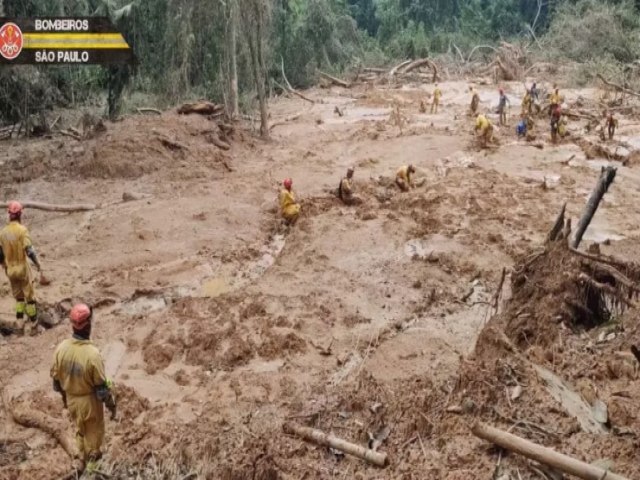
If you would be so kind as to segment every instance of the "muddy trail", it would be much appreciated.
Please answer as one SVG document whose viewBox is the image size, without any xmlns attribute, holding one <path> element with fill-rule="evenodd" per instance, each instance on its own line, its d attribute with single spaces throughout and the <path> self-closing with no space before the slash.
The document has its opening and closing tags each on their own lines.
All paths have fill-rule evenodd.
<svg viewBox="0 0 640 480">
<path fill-rule="evenodd" d="M 445 82 L 440 113 L 420 114 L 419 100 L 428 98 L 432 85 L 318 89 L 306 92 L 316 103 L 281 97 L 271 105 L 272 141 L 260 141 L 252 124 L 238 125 L 227 152 L 211 144 L 212 121 L 197 115 L 130 116 L 112 125 L 99 137 L 81 141 L 58 138 L 6 143 L 0 153 L 0 173 L 14 181 L 2 187 L 3 199 L 19 198 L 64 204 L 89 202 L 99 207 L 89 212 L 55 213 L 27 210 L 25 220 L 52 284 L 36 291 L 57 324 L 34 337 L 0 336 L 0 479 L 59 479 L 70 472 L 71 460 L 59 441 L 73 434 L 59 397 L 50 389 L 49 370 L 54 347 L 70 334 L 64 315 L 73 301 L 85 300 L 97 307 L 93 338 L 116 385 L 120 414 L 115 422 L 107 421 L 102 475 L 114 478 L 300 479 L 305 478 L 413 479 L 538 478 L 544 468 L 474 437 L 469 428 L 479 420 L 588 462 L 605 463 L 618 474 L 640 479 L 638 446 L 638 363 L 628 352 L 631 344 L 639 345 L 635 297 L 638 226 L 639 181 L 633 144 L 640 135 L 633 113 L 620 117 L 619 137 L 596 151 L 597 135 L 584 129 L 589 120 L 569 122 L 570 137 L 551 146 L 544 115 L 536 120 L 537 138 L 527 142 L 514 137 L 516 106 L 506 127 L 496 128 L 500 145 L 481 151 L 474 142 L 466 82 Z M 567 202 L 566 215 L 576 221 L 604 165 L 616 165 L 618 174 L 585 235 L 581 249 L 616 256 L 629 289 L 602 275 L 597 280 L 617 288 L 617 297 L 602 295 L 600 315 L 585 323 L 584 274 L 595 272 L 588 259 L 546 239 L 561 206 Z M 282 425 L 292 420 L 364 446 L 376 441 L 391 461 L 384 469 L 285 434 Z M 277 218 L 276 198 L 281 180 L 291 176 L 303 213 L 295 227 L 285 228 Z M 364 202 L 356 207 L 343 206 L 333 193 L 348 166 L 355 166 L 355 187 Z M 397 167 L 410 162 L 416 166 L 417 189 L 401 194 L 392 182 Z M 56 432 L 27 428 L 15 421 L 15 412 L 37 411 Z M 597 102 L 598 90 L 566 90 L 567 104 Z M 7 281 L 0 284 L 0 319 L 10 319 L 13 306 Z M 493 87 L 478 86 L 483 110 L 491 113 L 498 99 Z M 505 86 L 514 106 L 524 92 L 516 83 Z M 145 195 L 124 202 L 129 191 Z"/>
</svg>

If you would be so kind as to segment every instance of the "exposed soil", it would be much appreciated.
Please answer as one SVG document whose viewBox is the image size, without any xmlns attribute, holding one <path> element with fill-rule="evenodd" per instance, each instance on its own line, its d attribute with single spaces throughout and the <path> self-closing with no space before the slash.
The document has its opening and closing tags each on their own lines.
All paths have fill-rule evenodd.
<svg viewBox="0 0 640 480">
<path fill-rule="evenodd" d="M 632 149 L 620 156 L 620 147 L 633 145 L 640 133 L 632 116 L 621 117 L 618 140 L 604 143 L 617 157 L 592 148 L 596 133 L 584 134 L 582 122 L 571 122 L 569 138 L 556 145 L 549 144 L 546 117 L 538 118 L 536 143 L 516 140 L 512 126 L 497 129 L 500 145 L 481 151 L 471 134 L 474 120 L 467 116 L 467 82 L 444 82 L 440 114 L 419 114 L 419 103 L 432 89 L 431 85 L 311 90 L 316 105 L 282 97 L 271 104 L 273 122 L 301 111 L 299 119 L 273 127 L 271 142 L 260 141 L 250 125 L 239 125 L 230 152 L 222 152 L 206 139 L 215 124 L 197 115 L 134 116 L 106 125 L 107 131 L 84 142 L 62 137 L 4 144 L 0 156 L 3 199 L 19 198 L 56 203 L 95 203 L 103 207 L 91 212 L 64 214 L 27 210 L 25 219 L 52 285 L 37 289 L 51 316 L 62 317 L 72 301 L 84 299 L 97 306 L 93 337 L 116 384 L 120 418 L 106 423 L 105 455 L 100 470 L 114 478 L 278 479 L 318 478 L 407 479 L 539 478 L 534 465 L 472 436 L 469 426 L 480 420 L 590 462 L 609 460 L 615 473 L 640 479 L 640 387 L 637 362 L 628 349 L 640 343 L 635 296 L 561 244 L 544 243 L 562 203 L 575 223 L 603 165 L 614 164 L 619 170 L 581 245 L 627 262 L 618 268 L 635 285 L 638 280 L 639 182 Z M 0 336 L 0 381 L 5 397 L 60 421 L 73 433 L 58 395 L 50 389 L 49 370 L 54 346 L 71 333 L 65 320 L 33 337 Z M 53 438 L 39 430 L 16 425 L 6 407 L 0 406 L 0 479 L 56 479 L 68 473 L 72 462 Z M 391 462 L 384 470 L 282 433 L 284 421 L 297 421 L 363 445 L 386 427 L 391 431 L 379 448 L 388 453 Z M 285 228 L 275 216 L 279 182 L 291 176 L 303 211 L 295 227 Z M 355 188 L 363 204 L 344 207 L 333 194 L 346 168 L 355 165 Z M 596 304 L 579 274 L 589 274 L 621 292 Z M 401 194 L 392 181 L 398 166 L 414 163 L 418 188 Z M 8 319 L 14 306 L 6 282 L 0 285 L 0 316 Z M 492 87 L 480 87 L 483 109 L 490 111 L 498 97 Z M 568 101 L 599 98 L 596 90 L 565 91 Z M 521 83 L 505 85 L 515 106 L 523 92 Z M 609 419 L 604 425 L 591 418 L 604 402 Z M 124 192 L 149 193 L 144 199 L 120 203 Z"/>
</svg>

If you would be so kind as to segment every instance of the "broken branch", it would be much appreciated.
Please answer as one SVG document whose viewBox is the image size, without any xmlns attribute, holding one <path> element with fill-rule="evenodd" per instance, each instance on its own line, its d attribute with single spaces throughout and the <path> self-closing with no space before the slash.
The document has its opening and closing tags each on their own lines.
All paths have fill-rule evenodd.
<svg viewBox="0 0 640 480">
<path fill-rule="evenodd" d="M 601 480 L 605 478 L 608 480 L 629 480 L 624 477 L 605 470 L 597 466 L 591 465 L 555 451 L 521 438 L 517 436 L 481 423 L 475 423 L 471 429 L 473 434 L 478 437 L 493 443 L 501 447 L 514 452 L 563 472 L 580 478 L 586 480 Z"/>
<path fill-rule="evenodd" d="M 24 208 L 29 208 L 46 211 L 67 212 L 74 212 L 95 210 L 99 207 L 93 204 L 89 204 L 63 205 L 35 202 L 26 201 L 21 203 Z M 9 204 L 5 202 L 0 204 L 0 208 L 7 208 Z"/>
<path fill-rule="evenodd" d="M 604 195 L 614 180 L 616 175 L 616 168 L 612 167 L 605 167 L 601 169 L 601 174 L 595 187 L 591 194 L 584 211 L 580 219 L 576 228 L 576 233 L 571 245 L 575 250 L 579 245 L 583 236 L 593 217 Z"/>
<path fill-rule="evenodd" d="M 632 90 L 620 85 L 616 84 L 605 79 L 602 75 L 598 73 L 596 76 L 606 85 L 611 87 L 617 90 L 618 91 L 626 93 L 633 96 L 640 97 L 640 93 Z"/>
<path fill-rule="evenodd" d="M 350 88 L 351 84 L 347 82 L 338 78 L 332 76 L 326 73 L 319 70 L 317 70 L 318 74 L 323 78 L 330 81 L 330 82 L 342 87 L 346 88 Z"/>
<path fill-rule="evenodd" d="M 346 441 L 318 430 L 291 423 L 284 423 L 283 428 L 285 433 L 298 436 L 306 440 L 319 445 L 333 448 L 360 458 L 380 467 L 386 466 L 388 462 L 387 454 L 375 451 Z"/>
<path fill-rule="evenodd" d="M 142 113 L 140 114 L 147 113 L 154 113 L 158 115 L 162 115 L 162 113 L 159 109 L 146 107 L 141 107 L 143 108 L 137 108 L 138 113 Z"/>
</svg>

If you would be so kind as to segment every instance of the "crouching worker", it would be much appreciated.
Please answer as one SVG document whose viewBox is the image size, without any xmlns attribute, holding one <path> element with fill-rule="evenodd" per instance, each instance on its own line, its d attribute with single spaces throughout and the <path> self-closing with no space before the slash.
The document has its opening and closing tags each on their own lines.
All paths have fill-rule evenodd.
<svg viewBox="0 0 640 480">
<path fill-rule="evenodd" d="M 406 165 L 399 168 L 397 172 L 395 181 L 397 186 L 404 192 L 408 191 L 412 188 L 414 188 L 414 182 L 413 184 L 412 174 L 415 173 L 415 167 L 412 165 Z"/>
<path fill-rule="evenodd" d="M 79 471 L 95 469 L 97 461 L 102 457 L 101 448 L 104 438 L 104 404 L 111 413 L 111 420 L 116 418 L 116 405 L 112 390 L 112 383 L 106 376 L 103 360 L 97 348 L 90 340 L 93 316 L 92 309 L 85 304 L 77 304 L 71 309 L 70 316 L 73 333 L 72 337 L 63 341 L 55 351 L 51 374 L 54 390 L 62 395 L 63 403 L 75 425 L 78 456 L 73 465 Z"/>
<path fill-rule="evenodd" d="M 283 181 L 283 188 L 280 193 L 279 199 L 281 214 L 287 225 L 294 224 L 298 219 L 300 211 L 300 205 L 296 203 L 294 194 L 292 190 L 292 178 L 288 178 Z"/>
<path fill-rule="evenodd" d="M 347 171 L 346 175 L 341 181 L 338 188 L 338 196 L 344 204 L 349 205 L 353 205 L 361 203 L 362 201 L 359 197 L 354 194 L 353 189 L 353 183 L 354 167 L 349 167 Z"/>
<path fill-rule="evenodd" d="M 493 126 L 490 120 L 483 114 L 479 114 L 476 119 L 475 132 L 477 133 L 481 143 L 482 148 L 487 148 L 488 144 L 492 141 L 493 135 Z"/>
</svg>

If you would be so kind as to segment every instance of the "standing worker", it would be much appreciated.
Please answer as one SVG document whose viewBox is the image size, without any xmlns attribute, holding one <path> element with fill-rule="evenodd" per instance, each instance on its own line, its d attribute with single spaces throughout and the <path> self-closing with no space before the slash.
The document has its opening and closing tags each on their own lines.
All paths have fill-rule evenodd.
<svg viewBox="0 0 640 480">
<path fill-rule="evenodd" d="M 527 115 L 531 114 L 532 110 L 532 105 L 533 99 L 531 93 L 527 90 L 522 100 L 521 109 L 521 115 Z"/>
<path fill-rule="evenodd" d="M 400 167 L 396 173 L 396 177 L 395 181 L 397 186 L 404 192 L 408 191 L 415 186 L 413 185 L 412 174 L 415 173 L 415 167 L 411 164 Z"/>
<path fill-rule="evenodd" d="M 437 83 L 435 85 L 435 89 L 433 93 L 433 101 L 431 107 L 431 114 L 436 113 L 437 115 L 438 109 L 438 108 L 442 94 L 442 93 Z"/>
<path fill-rule="evenodd" d="M 16 318 L 22 323 L 25 313 L 29 319 L 24 324 L 24 334 L 36 334 L 37 318 L 37 311 L 32 273 L 27 258 L 31 259 L 37 270 L 41 272 L 41 268 L 27 228 L 21 224 L 21 219 L 23 208 L 19 202 L 13 200 L 8 206 L 9 223 L 0 231 L 0 259 L 11 284 L 12 293 L 16 301 Z"/>
<path fill-rule="evenodd" d="M 349 167 L 347 171 L 346 175 L 340 182 L 338 189 L 338 196 L 344 204 L 349 205 L 353 205 L 361 202 L 361 199 L 353 193 L 353 183 L 354 167 Z"/>
<path fill-rule="evenodd" d="M 488 144 L 492 141 L 493 131 L 493 126 L 490 120 L 483 114 L 479 114 L 477 117 L 475 127 L 475 132 L 479 132 L 479 137 L 481 140 L 481 144 L 482 148 L 487 148 Z"/>
<path fill-rule="evenodd" d="M 556 104 L 552 112 L 551 117 L 550 123 L 551 133 L 551 138 L 553 143 L 556 143 L 558 135 L 560 128 L 560 119 L 562 114 L 560 105 Z"/>
<path fill-rule="evenodd" d="M 472 115 L 476 115 L 477 110 L 479 105 L 480 99 L 478 94 L 473 86 L 470 86 L 469 90 L 472 96 L 471 100 L 470 109 Z"/>
<path fill-rule="evenodd" d="M 78 450 L 78 457 L 73 465 L 81 472 L 87 467 L 90 471 L 102 456 L 101 448 L 104 438 L 104 404 L 111 413 L 111 419 L 114 420 L 116 415 L 116 404 L 112 392 L 112 382 L 106 377 L 104 363 L 98 350 L 90 339 L 93 316 L 92 309 L 85 304 L 77 304 L 71 309 L 70 316 L 73 333 L 72 337 L 61 342 L 55 351 L 51 374 L 54 390 L 62 395 L 63 403 L 76 427 L 76 442 Z"/>
<path fill-rule="evenodd" d="M 294 224 L 298 219 L 300 211 L 300 205 L 295 201 L 295 197 L 292 191 L 292 178 L 286 178 L 283 182 L 283 188 L 280 193 L 279 199 L 281 214 L 287 225 Z"/>
<path fill-rule="evenodd" d="M 508 98 L 505 94 L 502 88 L 499 90 L 499 102 L 498 109 L 499 119 L 499 123 L 501 126 L 506 125 L 507 115 L 506 110 L 506 106 L 508 102 L 510 108 L 510 102 Z"/>
<path fill-rule="evenodd" d="M 561 95 L 559 94 L 559 90 L 555 85 L 554 88 L 554 92 L 551 94 L 550 99 L 550 107 L 549 112 L 550 116 L 553 115 L 554 111 L 556 107 L 560 107 L 560 105 L 562 101 Z"/>
<path fill-rule="evenodd" d="M 613 113 L 609 112 L 606 117 L 606 124 L 608 135 L 609 140 L 613 140 L 614 135 L 616 129 L 618 125 L 618 120 L 614 117 Z"/>
</svg>

